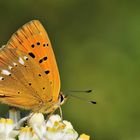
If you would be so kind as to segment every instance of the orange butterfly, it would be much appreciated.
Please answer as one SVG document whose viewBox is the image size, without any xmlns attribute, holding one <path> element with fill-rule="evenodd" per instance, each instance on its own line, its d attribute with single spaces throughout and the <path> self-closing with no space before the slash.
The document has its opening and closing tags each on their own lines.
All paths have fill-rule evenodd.
<svg viewBox="0 0 140 140">
<path fill-rule="evenodd" d="M 60 79 L 56 61 L 55 58 L 50 41 L 46 32 L 41 23 L 37 20 L 34 20 L 27 23 L 20 28 L 17 32 L 13 34 L 11 38 L 8 42 L 0 51 L 0 102 L 8 105 L 31 110 L 35 112 L 47 113 L 51 113 L 57 109 L 63 103 L 66 98 L 60 91 Z"/>
</svg>

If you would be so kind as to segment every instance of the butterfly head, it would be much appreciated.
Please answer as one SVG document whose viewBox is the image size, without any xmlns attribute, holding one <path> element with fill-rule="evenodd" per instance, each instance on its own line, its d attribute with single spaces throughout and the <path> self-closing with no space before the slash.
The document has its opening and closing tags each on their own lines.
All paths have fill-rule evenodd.
<svg viewBox="0 0 140 140">
<path fill-rule="evenodd" d="M 53 112 L 62 105 L 64 104 L 67 98 L 66 94 L 65 96 L 61 91 L 59 94 L 59 96 L 57 101 L 53 101 L 49 103 L 47 103 L 47 107 L 45 104 L 45 106 L 41 106 L 43 107 L 39 110 L 39 112 L 47 114 L 49 114 Z"/>
<path fill-rule="evenodd" d="M 59 98 L 59 104 L 62 105 L 64 104 L 67 99 L 67 96 L 65 95 L 61 92 L 60 91 Z"/>
</svg>

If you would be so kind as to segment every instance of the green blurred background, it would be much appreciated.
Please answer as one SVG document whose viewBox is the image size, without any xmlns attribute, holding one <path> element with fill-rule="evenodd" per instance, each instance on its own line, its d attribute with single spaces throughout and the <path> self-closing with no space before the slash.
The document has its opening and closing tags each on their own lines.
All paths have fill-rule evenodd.
<svg viewBox="0 0 140 140">
<path fill-rule="evenodd" d="M 90 135 L 92 140 L 140 140 L 140 113 L 139 109 L 140 105 L 140 94 L 139 90 L 140 74 L 139 75 L 140 67 L 140 1 L 120 0 L 113 1 L 109 0 L 68 0 L 70 1 L 62 0 L 41 0 L 37 1 L 29 0 L 0 0 L 0 45 L 5 44 L 13 33 L 23 24 L 33 19 L 39 19 L 46 28 L 51 40 L 57 60 L 60 72 L 62 85 L 61 90 L 77 89 L 81 90 L 88 89 L 94 89 L 95 91 L 91 94 L 84 94 L 80 93 L 78 96 L 92 100 L 96 100 L 99 104 L 93 105 L 70 97 L 66 104 L 63 107 L 64 119 L 70 120 L 79 134 L 84 132 Z M 3 105 L 1 108 L 1 112 L 3 112 Z"/>
</svg>

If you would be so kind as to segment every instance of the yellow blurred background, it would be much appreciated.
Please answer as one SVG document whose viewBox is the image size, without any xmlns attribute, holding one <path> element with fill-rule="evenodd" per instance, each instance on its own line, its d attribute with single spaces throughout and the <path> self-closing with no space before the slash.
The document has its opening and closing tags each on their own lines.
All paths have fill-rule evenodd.
<svg viewBox="0 0 140 140">
<path fill-rule="evenodd" d="M 0 0 L 0 45 L 6 44 L 11 35 L 21 26 L 25 23 L 33 19 L 37 19 L 41 21 L 48 33 L 57 59 L 61 77 L 61 90 L 63 91 L 72 89 L 77 90 L 94 89 L 93 94 L 87 94 L 79 93 L 78 96 L 90 100 L 96 100 L 98 104 L 96 106 L 71 97 L 69 99 L 63 107 L 63 111 L 64 119 L 71 121 L 75 129 L 80 133 L 84 132 L 90 135 L 92 140 L 140 140 L 140 113 L 139 109 L 140 105 L 140 91 L 139 87 L 140 77 L 139 70 L 140 72 L 140 1 L 120 0 L 113 1 L 109 0 L 68 0 L 70 1 L 62 0 L 41 0 L 37 1 L 31 0 Z M 1 112 L 4 112 L 4 106 L 1 106 Z"/>
</svg>

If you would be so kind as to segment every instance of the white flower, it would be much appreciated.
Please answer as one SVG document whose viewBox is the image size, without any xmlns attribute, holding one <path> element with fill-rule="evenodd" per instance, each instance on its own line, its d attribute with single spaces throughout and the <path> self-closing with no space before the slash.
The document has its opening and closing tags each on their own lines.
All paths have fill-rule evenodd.
<svg viewBox="0 0 140 140">
<path fill-rule="evenodd" d="M 16 140 L 17 136 L 18 138 L 18 140 L 89 140 L 89 136 L 84 134 L 80 135 L 79 139 L 78 136 L 78 134 L 74 129 L 71 123 L 65 120 L 62 120 L 60 116 L 58 115 L 53 115 L 49 117 L 50 118 L 45 120 L 43 114 L 39 113 L 33 113 L 28 116 L 23 118 L 18 121 L 18 117 L 17 119 L 16 116 L 17 114 L 19 118 L 19 113 L 14 112 L 10 112 L 9 116 L 14 119 L 15 123 L 15 125 L 12 119 L 7 119 L 1 118 L 0 121 L 0 140 Z M 20 126 L 22 122 L 26 121 L 28 119 L 27 123 L 28 122 L 27 126 L 23 127 Z M 15 129 L 16 127 L 16 131 Z M 18 127 L 18 131 L 17 129 Z"/>
<path fill-rule="evenodd" d="M 33 131 L 31 127 L 26 127 L 28 126 L 21 128 L 18 138 L 20 140 L 37 140 L 39 139 L 35 136 Z"/>
<path fill-rule="evenodd" d="M 43 140 L 45 138 L 46 134 L 46 122 L 45 122 L 43 114 L 39 113 L 34 113 L 36 114 L 33 114 L 31 118 L 29 120 L 29 124 L 33 129 L 35 132 L 35 133 L 38 137 L 38 138 Z"/>
<path fill-rule="evenodd" d="M 73 128 L 70 122 L 64 121 L 59 120 L 59 116 L 57 114 L 58 118 L 57 119 L 56 115 L 51 116 L 54 118 L 56 118 L 56 122 L 54 119 L 53 122 L 54 122 L 52 127 L 47 127 L 47 138 L 51 140 L 57 140 L 55 139 L 60 140 L 76 140 L 78 136 L 78 134 Z M 52 119 L 51 117 L 49 121 Z"/>
<path fill-rule="evenodd" d="M 77 139 L 80 140 L 89 140 L 90 138 L 88 135 L 84 134 L 80 135 L 81 136 Z"/>
<path fill-rule="evenodd" d="M 37 113 L 32 116 L 32 117 L 29 121 L 29 123 L 33 129 L 35 133 L 39 138 L 39 139 L 44 140 L 42 139 L 47 140 L 45 139 L 50 140 L 76 140 L 78 136 L 78 134 L 73 128 L 70 122 L 66 121 L 62 121 L 59 115 L 52 115 L 47 122 L 47 123 L 44 121 L 42 116 L 44 116 L 40 113 L 37 114 Z"/>
<path fill-rule="evenodd" d="M 49 119 L 46 124 L 46 126 L 51 128 L 54 127 L 54 126 L 56 122 L 60 122 L 61 120 L 61 119 L 59 115 L 52 115 Z"/>
<path fill-rule="evenodd" d="M 9 119 L 1 118 L 0 121 L 0 140 L 15 140 L 15 136 L 19 133 L 17 131 L 13 130 L 14 126 L 13 120 Z"/>
</svg>

